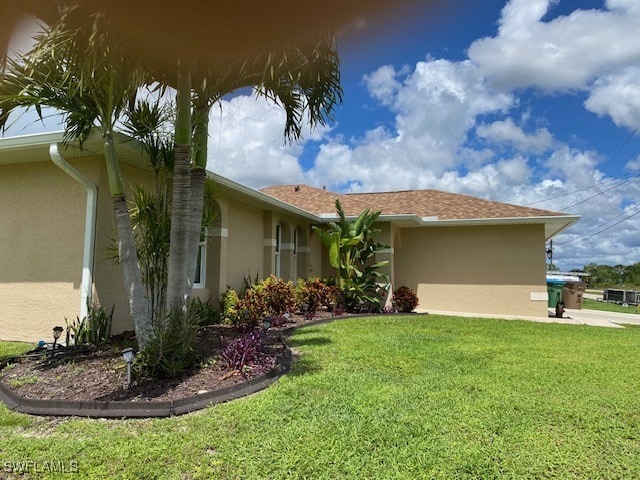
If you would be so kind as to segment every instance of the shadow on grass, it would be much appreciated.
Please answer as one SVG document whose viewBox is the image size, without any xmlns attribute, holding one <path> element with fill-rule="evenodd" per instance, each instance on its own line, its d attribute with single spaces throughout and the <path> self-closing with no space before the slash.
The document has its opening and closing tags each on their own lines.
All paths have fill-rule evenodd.
<svg viewBox="0 0 640 480">
<path fill-rule="evenodd" d="M 307 346 L 319 346 L 331 344 L 333 341 L 326 337 L 313 337 L 311 338 L 290 338 L 289 342 L 292 347 Z"/>
<path fill-rule="evenodd" d="M 313 374 L 321 371 L 322 370 L 318 364 L 310 359 L 308 356 L 301 355 L 300 353 L 293 353 L 293 361 L 291 370 L 286 374 L 293 377 Z"/>
</svg>

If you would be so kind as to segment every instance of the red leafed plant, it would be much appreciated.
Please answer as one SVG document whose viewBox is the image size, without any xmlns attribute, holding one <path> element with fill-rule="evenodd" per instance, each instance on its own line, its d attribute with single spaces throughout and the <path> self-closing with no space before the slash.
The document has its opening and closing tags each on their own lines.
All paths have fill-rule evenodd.
<svg viewBox="0 0 640 480">
<path fill-rule="evenodd" d="M 400 286 L 398 289 L 393 292 L 393 301 L 395 301 L 398 311 L 403 312 L 412 312 L 417 306 L 419 302 L 417 295 L 408 287 L 404 286 Z"/>
</svg>

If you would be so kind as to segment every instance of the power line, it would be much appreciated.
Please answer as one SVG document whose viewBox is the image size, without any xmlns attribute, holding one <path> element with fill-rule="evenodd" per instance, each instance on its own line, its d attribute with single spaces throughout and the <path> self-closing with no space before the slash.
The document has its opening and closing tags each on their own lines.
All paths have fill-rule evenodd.
<svg viewBox="0 0 640 480">
<path fill-rule="evenodd" d="M 585 236 L 566 245 L 562 245 L 563 248 L 575 245 L 595 236 L 605 232 L 625 221 L 639 214 L 640 214 L 640 209 L 632 214 L 609 226 L 594 233 L 590 235 Z M 623 212 L 623 213 L 609 220 L 605 224 L 613 220 L 626 213 L 627 212 Z M 595 229 L 590 229 L 587 233 L 594 230 Z M 639 205 L 633 208 L 639 208 Z M 598 226 L 594 228 L 599 228 Z"/>
<path fill-rule="evenodd" d="M 640 123 L 637 126 L 629 136 L 625 140 L 622 144 L 610 158 L 606 164 L 599 173 L 592 179 L 590 183 L 575 200 L 565 207 L 564 206 L 563 210 L 569 209 L 579 201 L 583 193 L 591 187 L 604 173 L 606 169 L 624 147 L 633 137 L 640 128 Z M 617 172 L 620 167 L 615 171 Z M 626 164 L 630 160 L 627 160 Z"/>
</svg>

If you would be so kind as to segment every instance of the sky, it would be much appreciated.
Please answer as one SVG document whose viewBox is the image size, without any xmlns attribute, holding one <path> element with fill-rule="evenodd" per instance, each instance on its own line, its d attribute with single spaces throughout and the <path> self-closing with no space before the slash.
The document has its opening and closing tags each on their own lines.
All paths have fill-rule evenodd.
<svg viewBox="0 0 640 480">
<path fill-rule="evenodd" d="M 630 264 L 640 261 L 640 2 L 636 0 L 485 0 L 474 2 L 455 0 L 440 8 L 411 12 L 411 17 L 384 24 L 360 21 L 357 32 L 339 36 L 344 102 L 335 112 L 335 122 L 320 130 L 306 132 L 300 144 L 290 145 L 283 143 L 284 111 L 245 91 L 228 97 L 213 107 L 210 126 L 208 169 L 252 187 L 304 183 L 338 192 L 364 192 L 430 188 L 583 216 L 580 222 L 554 238 L 554 262 L 564 271 L 594 262 L 601 264 Z M 23 118 L 6 135 L 60 129 L 52 122 L 25 125 Z"/>
</svg>

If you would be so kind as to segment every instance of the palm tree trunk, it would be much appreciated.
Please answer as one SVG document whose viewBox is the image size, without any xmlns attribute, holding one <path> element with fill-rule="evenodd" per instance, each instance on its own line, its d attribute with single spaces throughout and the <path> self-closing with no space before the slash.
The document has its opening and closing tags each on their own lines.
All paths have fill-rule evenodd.
<svg viewBox="0 0 640 480">
<path fill-rule="evenodd" d="M 104 150 L 113 205 L 115 226 L 118 243 L 118 249 L 125 290 L 128 297 L 130 312 L 134 325 L 137 341 L 140 349 L 144 348 L 152 336 L 152 329 L 149 312 L 149 306 L 145 296 L 138 266 L 137 254 L 124 186 L 115 149 L 111 135 L 107 134 L 104 137 Z"/>
<path fill-rule="evenodd" d="M 188 230 L 190 215 L 191 191 L 191 175 L 190 171 L 191 151 L 191 77 L 188 71 L 180 69 L 178 79 L 177 97 L 176 106 L 177 110 L 175 130 L 175 150 L 170 241 L 170 246 L 167 287 L 167 312 L 184 302 L 189 293 L 187 276 L 188 272 L 187 264 L 188 258 Z"/>
<path fill-rule="evenodd" d="M 202 221 L 204 201 L 204 194 L 206 178 L 207 144 L 210 106 L 205 103 L 204 105 L 196 106 L 194 110 L 195 123 L 194 138 L 195 147 L 194 162 L 194 166 L 191 173 L 191 213 L 188 234 L 188 270 L 187 277 L 189 284 L 189 293 L 191 290 L 197 267 L 198 252 L 202 229 Z"/>
</svg>

